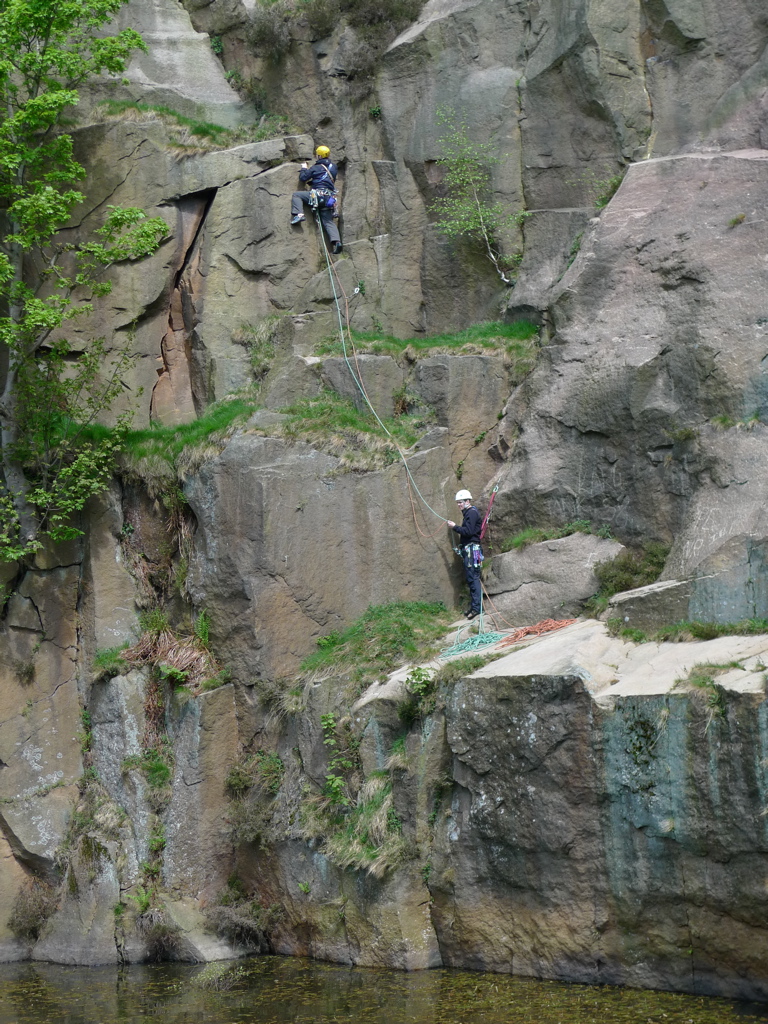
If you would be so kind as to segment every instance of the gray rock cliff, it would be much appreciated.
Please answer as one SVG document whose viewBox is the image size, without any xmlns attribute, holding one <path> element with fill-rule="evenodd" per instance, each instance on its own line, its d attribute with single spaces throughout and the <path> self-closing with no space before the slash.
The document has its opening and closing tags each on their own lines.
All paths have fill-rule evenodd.
<svg viewBox="0 0 768 1024">
<path fill-rule="evenodd" d="M 642 2 L 434 0 L 366 66 L 366 34 L 340 18 L 325 38 L 297 15 L 279 60 L 258 40 L 255 4 L 232 0 L 129 0 L 120 22 L 143 31 L 149 47 L 121 83 L 98 83 L 73 138 L 88 173 L 85 202 L 65 234 L 81 239 L 100 224 L 107 204 L 140 205 L 169 226 L 153 257 L 111 270 L 114 291 L 72 337 L 75 352 L 102 335 L 116 349 L 129 338 L 138 353 L 118 412 L 132 408 L 135 426 L 192 424 L 214 403 L 247 395 L 254 411 L 237 429 L 214 437 L 175 471 L 132 468 L 88 509 L 83 540 L 40 552 L 30 564 L 0 567 L 0 958 L 95 963 L 236 957 L 249 947 L 404 970 L 446 965 L 766 1000 L 765 635 L 719 637 L 699 643 L 633 643 L 592 619 L 500 651 L 502 659 L 459 671 L 414 711 L 411 665 L 363 682 L 350 672 L 302 674 L 302 660 L 372 606 L 407 600 L 459 607 L 463 577 L 445 526 L 457 487 L 469 487 L 483 505 L 497 486 L 485 579 L 497 629 L 578 615 L 598 587 L 597 564 L 657 541 L 671 548 L 660 582 L 613 597 L 607 615 L 644 631 L 688 619 L 721 624 L 768 618 L 765 499 L 768 335 L 768 11 L 756 0 Z M 500 241 L 517 266 L 506 288 L 480 253 L 439 233 L 433 199 L 445 193 L 441 119 L 452 110 L 466 122 L 469 141 L 493 146 L 490 196 L 508 214 Z M 225 672 L 193 692 L 156 666 L 97 667 L 96 653 L 137 641 L 140 613 L 159 605 L 173 624 L 196 632 Z M 415 443 L 355 464 L 351 427 L 337 439 L 291 435 L 286 408 L 330 393 L 369 413 L 386 418 L 413 412 L 421 424 Z M 316 224 L 288 225 L 298 168 L 324 142 L 339 165 L 344 253 L 330 271 Z M 291 117 L 293 134 L 221 148 L 180 142 L 162 116 L 108 117 L 97 103 L 111 94 L 233 127 L 258 123 L 270 110 Z M 415 342 L 483 321 L 531 322 L 538 332 L 529 364 L 500 347 L 420 350 Z M 369 351 L 338 355 L 338 312 L 353 330 L 414 340 L 403 352 Z M 528 525 L 555 530 L 572 523 L 586 530 L 506 552 L 502 543 Z M 47 916 L 32 935 L 6 924 L 39 893 L 48 893 Z M 371 811 L 371 823 L 350 838 L 332 816 L 348 823 Z M 252 898 L 248 911 L 228 882 L 234 873 Z M 696 667 L 711 673 L 702 689 L 689 682 Z"/>
</svg>

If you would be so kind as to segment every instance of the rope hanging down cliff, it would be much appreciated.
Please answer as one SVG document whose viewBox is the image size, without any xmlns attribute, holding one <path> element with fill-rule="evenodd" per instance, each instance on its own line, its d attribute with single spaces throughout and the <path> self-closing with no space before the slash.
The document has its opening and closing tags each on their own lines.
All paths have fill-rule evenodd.
<svg viewBox="0 0 768 1024">
<path fill-rule="evenodd" d="M 339 333 L 342 346 L 343 357 L 352 377 L 366 404 L 378 423 L 393 443 L 406 471 L 409 487 L 413 489 L 426 508 L 444 524 L 449 521 L 433 509 L 421 493 L 411 472 L 404 451 L 378 415 L 367 395 L 359 369 L 356 373 L 349 358 L 345 333 L 344 319 L 349 329 L 348 299 L 330 257 L 327 246 L 324 240 L 323 248 L 332 289 L 339 327 Z M 345 299 L 346 316 L 342 315 L 341 306 L 336 284 Z M 349 345 L 356 360 L 356 355 L 350 332 L 349 339 Z M 321 226 L 318 211 L 314 210 L 319 230 Z"/>
<path fill-rule="evenodd" d="M 359 368 L 356 373 L 349 358 L 344 325 L 349 332 L 349 301 L 323 238 L 323 249 L 338 318 L 339 332 L 344 360 L 355 383 L 372 414 L 381 427 L 393 442 L 406 471 L 409 490 L 413 489 L 426 508 L 443 523 L 451 522 L 433 509 L 421 493 L 410 470 L 404 451 L 382 421 L 369 399 L 367 395 Z M 481 599 L 477 634 L 462 642 L 458 641 L 464 626 L 459 628 L 455 645 L 441 652 L 441 657 L 447 657 L 459 652 L 470 651 L 492 644 L 501 639 L 502 635 L 494 632 L 485 632 L 482 596 Z M 493 503 L 498 486 L 493 491 L 482 525 L 482 533 L 484 534 L 489 520 Z M 345 300 L 345 314 L 343 317 L 336 283 Z M 356 362 L 357 358 L 350 332 L 349 343 Z M 316 207 L 314 211 L 319 231 L 321 225 L 318 211 Z M 421 533 L 417 523 L 414 509 L 414 519 L 417 529 Z"/>
</svg>

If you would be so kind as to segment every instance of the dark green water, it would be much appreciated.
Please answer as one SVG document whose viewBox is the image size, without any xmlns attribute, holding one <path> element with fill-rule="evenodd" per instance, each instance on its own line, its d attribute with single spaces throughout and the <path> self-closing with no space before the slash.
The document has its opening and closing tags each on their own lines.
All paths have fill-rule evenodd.
<svg viewBox="0 0 768 1024">
<path fill-rule="evenodd" d="M 164 1024 L 352 1024 L 591 1024 L 745 1024 L 768 1021 L 768 1008 L 690 996 L 532 981 L 507 976 L 444 970 L 406 973 L 342 967 L 297 959 L 266 957 L 226 964 L 199 966 L 164 964 L 120 968 L 70 968 L 44 964 L 0 964 L 0 1024 L 118 1024 L 152 1021 Z"/>
</svg>

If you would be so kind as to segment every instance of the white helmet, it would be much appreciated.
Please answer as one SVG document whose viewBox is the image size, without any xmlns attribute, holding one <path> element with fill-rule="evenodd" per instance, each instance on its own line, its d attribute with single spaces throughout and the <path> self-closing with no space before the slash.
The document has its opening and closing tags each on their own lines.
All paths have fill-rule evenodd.
<svg viewBox="0 0 768 1024">
<path fill-rule="evenodd" d="M 462 489 L 457 492 L 455 497 L 455 501 L 472 500 L 472 496 L 470 492 L 466 489 Z"/>
</svg>

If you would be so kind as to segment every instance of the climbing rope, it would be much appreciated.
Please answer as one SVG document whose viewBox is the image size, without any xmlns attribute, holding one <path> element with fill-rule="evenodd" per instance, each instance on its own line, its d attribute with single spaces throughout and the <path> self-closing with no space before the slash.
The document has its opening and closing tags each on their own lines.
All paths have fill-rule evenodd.
<svg viewBox="0 0 768 1024">
<path fill-rule="evenodd" d="M 460 639 L 463 630 L 471 628 L 470 624 L 460 625 L 457 631 L 455 643 L 451 646 L 440 651 L 439 658 L 447 658 L 459 654 L 473 652 L 496 643 L 503 638 L 503 634 L 489 631 L 485 633 L 484 624 L 484 613 L 482 595 L 481 596 L 481 604 L 478 622 L 478 633 L 463 641 Z"/>
<path fill-rule="evenodd" d="M 558 620 L 550 619 L 545 619 L 534 625 L 521 627 L 516 630 L 511 634 L 505 637 L 499 647 L 505 647 L 510 646 L 524 639 L 537 637 L 563 628 L 576 622 L 577 619 Z"/>
<path fill-rule="evenodd" d="M 358 367 L 356 372 L 349 359 L 340 302 L 336 286 L 335 278 L 344 297 L 346 310 L 346 322 L 350 345 L 357 363 L 357 358 L 349 329 L 349 305 L 347 297 L 329 254 L 318 210 L 314 209 L 314 213 L 323 242 L 323 249 L 333 293 L 339 326 L 339 332 L 344 359 L 355 383 L 371 413 L 392 442 L 396 449 L 405 469 L 409 485 L 417 495 L 426 508 L 444 524 L 449 521 L 432 508 L 421 493 L 411 472 L 404 451 L 378 415 L 367 394 L 362 379 L 362 374 Z"/>
</svg>

